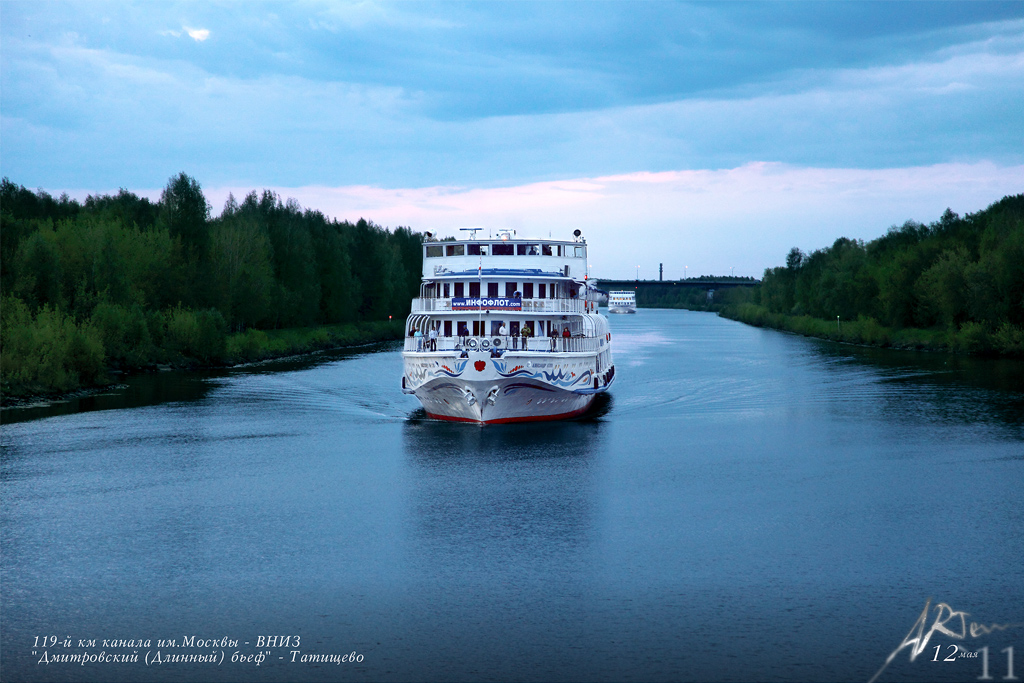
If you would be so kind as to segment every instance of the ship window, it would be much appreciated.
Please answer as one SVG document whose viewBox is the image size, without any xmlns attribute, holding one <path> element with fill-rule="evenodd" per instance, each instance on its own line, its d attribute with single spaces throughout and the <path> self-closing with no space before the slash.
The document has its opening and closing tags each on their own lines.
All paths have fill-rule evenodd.
<svg viewBox="0 0 1024 683">
<path fill-rule="evenodd" d="M 492 282 L 487 284 L 488 297 L 498 297 L 498 282 Z"/>
<path fill-rule="evenodd" d="M 547 298 L 546 289 L 546 284 L 541 282 L 538 286 L 538 298 L 542 299 Z"/>
<path fill-rule="evenodd" d="M 450 284 L 446 282 L 444 283 L 443 284 L 443 297 L 445 298 L 449 298 L 450 294 Z"/>
<path fill-rule="evenodd" d="M 469 297 L 471 298 L 480 297 L 480 282 L 470 282 L 469 285 Z"/>
<path fill-rule="evenodd" d="M 467 244 L 467 253 L 470 255 L 488 255 L 488 244 Z"/>
<path fill-rule="evenodd" d="M 552 250 L 552 245 L 548 244 L 543 244 L 541 248 L 542 250 L 542 255 L 550 256 L 553 255 Z"/>
<path fill-rule="evenodd" d="M 482 332 L 483 325 L 483 321 L 473 321 L 473 336 L 481 336 Z"/>
<path fill-rule="evenodd" d="M 580 246 L 576 246 L 575 249 L 575 256 L 576 258 L 580 258 L 584 257 L 584 247 Z"/>
<path fill-rule="evenodd" d="M 492 252 L 493 255 L 514 255 L 514 245 L 507 243 L 498 243 L 494 244 L 493 243 Z"/>
<path fill-rule="evenodd" d="M 432 245 L 426 247 L 426 257 L 439 257 L 443 256 L 443 247 L 439 245 Z"/>
<path fill-rule="evenodd" d="M 514 298 L 516 290 L 517 282 L 505 282 L 505 296 L 508 298 Z"/>
<path fill-rule="evenodd" d="M 444 337 L 452 337 L 452 321 L 446 320 L 444 323 Z"/>
<path fill-rule="evenodd" d="M 464 297 L 464 284 L 461 282 L 455 282 L 454 285 L 454 292 L 453 297 Z"/>
<path fill-rule="evenodd" d="M 503 322 L 504 321 L 498 320 L 491 320 L 491 330 L 490 334 L 493 336 L 497 336 L 499 334 L 499 330 Z"/>
<path fill-rule="evenodd" d="M 464 337 L 469 335 L 467 323 L 465 322 L 458 322 L 458 335 Z"/>
<path fill-rule="evenodd" d="M 465 245 L 461 244 L 455 245 L 447 245 L 446 248 L 447 256 L 463 256 L 465 252 Z"/>
<path fill-rule="evenodd" d="M 534 283 L 530 282 L 523 283 L 523 299 L 532 299 L 533 297 Z"/>
</svg>

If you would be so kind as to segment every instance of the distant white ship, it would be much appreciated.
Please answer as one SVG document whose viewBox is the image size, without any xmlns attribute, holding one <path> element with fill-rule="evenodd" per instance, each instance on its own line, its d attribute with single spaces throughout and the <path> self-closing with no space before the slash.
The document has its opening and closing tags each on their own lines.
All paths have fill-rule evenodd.
<svg viewBox="0 0 1024 683">
<path fill-rule="evenodd" d="M 511 239 L 507 232 L 496 239 L 476 239 L 475 230 L 468 241 L 425 241 L 420 297 L 414 299 L 406 326 L 403 391 L 417 396 L 431 418 L 482 423 L 498 423 L 568 418 L 584 413 L 598 394 L 607 391 L 615 377 L 608 320 L 597 312 L 596 290 L 589 286 L 587 275 L 587 245 L 577 229 L 574 241 Z"/>
<path fill-rule="evenodd" d="M 608 312 L 622 314 L 636 314 L 636 296 L 634 291 L 628 291 L 610 291 L 608 295 Z"/>
</svg>

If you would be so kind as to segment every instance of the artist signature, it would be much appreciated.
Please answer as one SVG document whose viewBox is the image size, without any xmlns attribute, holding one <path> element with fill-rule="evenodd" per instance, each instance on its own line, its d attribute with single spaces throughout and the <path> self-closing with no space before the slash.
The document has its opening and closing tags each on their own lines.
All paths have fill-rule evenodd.
<svg viewBox="0 0 1024 683">
<path fill-rule="evenodd" d="M 932 635 L 937 632 L 964 641 L 967 637 L 978 638 L 993 632 L 1023 626 L 1022 623 L 993 624 L 985 625 L 967 621 L 968 612 L 954 610 L 946 603 L 938 603 L 934 606 L 935 618 L 926 634 L 925 629 L 931 609 L 931 597 L 926 602 L 924 609 L 903 641 L 887 658 L 883 665 L 868 683 L 873 683 L 904 648 L 911 647 L 909 658 L 912 663 L 927 647 Z"/>
</svg>

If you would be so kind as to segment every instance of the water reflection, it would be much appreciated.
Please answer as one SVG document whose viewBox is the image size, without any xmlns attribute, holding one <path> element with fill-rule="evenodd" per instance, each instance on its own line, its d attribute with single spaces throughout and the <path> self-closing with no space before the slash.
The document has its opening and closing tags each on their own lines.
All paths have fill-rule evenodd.
<svg viewBox="0 0 1024 683">
<path fill-rule="evenodd" d="M 295 373 L 363 355 L 384 352 L 398 353 L 399 343 L 385 342 L 354 348 L 320 352 L 308 355 L 272 360 L 229 368 L 199 371 L 176 371 L 147 373 L 123 377 L 121 382 L 100 393 L 51 401 L 41 401 L 37 404 L 3 409 L 0 422 L 8 424 L 50 417 L 97 411 L 135 408 L 179 402 L 194 403 L 207 399 L 212 392 L 225 386 L 238 389 L 239 377 L 252 377 L 263 383 L 258 387 L 259 398 L 275 390 L 266 380 L 285 376 L 294 382 Z M 294 394 L 303 392 L 320 394 L 298 398 L 320 403 L 331 400 L 330 391 L 338 388 L 290 386 L 283 389 Z M 236 402 L 243 399 L 239 391 L 232 398 Z"/>
<path fill-rule="evenodd" d="M 990 359 L 939 353 L 914 352 L 851 346 L 813 340 L 810 345 L 818 359 L 827 365 L 839 369 L 864 371 L 868 380 L 864 385 L 871 390 L 865 399 L 876 397 L 879 401 L 878 410 L 884 413 L 884 420 L 897 423 L 918 422 L 957 425 L 988 424 L 1008 429 L 1008 437 L 1024 439 L 1024 361 L 1015 359 Z M 846 394 L 844 399 L 862 398 Z"/>
<path fill-rule="evenodd" d="M 413 416 L 402 428 L 406 457 L 410 464 L 409 507 L 414 542 L 422 546 L 417 556 L 443 570 L 471 569 L 477 573 L 483 566 L 502 572 L 517 572 L 538 561 L 574 564 L 585 560 L 581 553 L 591 545 L 596 505 L 594 499 L 595 466 L 604 451 L 604 424 L 600 416 L 610 410 L 610 401 L 603 400 L 586 420 L 484 426 L 436 421 Z"/>
</svg>

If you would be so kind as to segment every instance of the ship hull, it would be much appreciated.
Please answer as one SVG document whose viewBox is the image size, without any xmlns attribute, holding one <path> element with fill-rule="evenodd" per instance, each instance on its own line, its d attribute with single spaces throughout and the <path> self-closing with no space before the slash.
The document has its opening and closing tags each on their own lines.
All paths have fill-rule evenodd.
<svg viewBox="0 0 1024 683">
<path fill-rule="evenodd" d="M 484 424 L 495 424 L 565 419 L 584 414 L 590 407 L 596 394 L 608 389 L 599 378 L 595 384 L 593 373 L 583 369 L 588 364 L 585 358 L 545 354 L 544 357 L 532 358 L 526 355 L 509 358 L 493 358 L 485 352 L 470 352 L 465 358 L 443 354 L 406 354 L 405 390 L 418 398 L 429 416 L 436 419 Z"/>
</svg>

